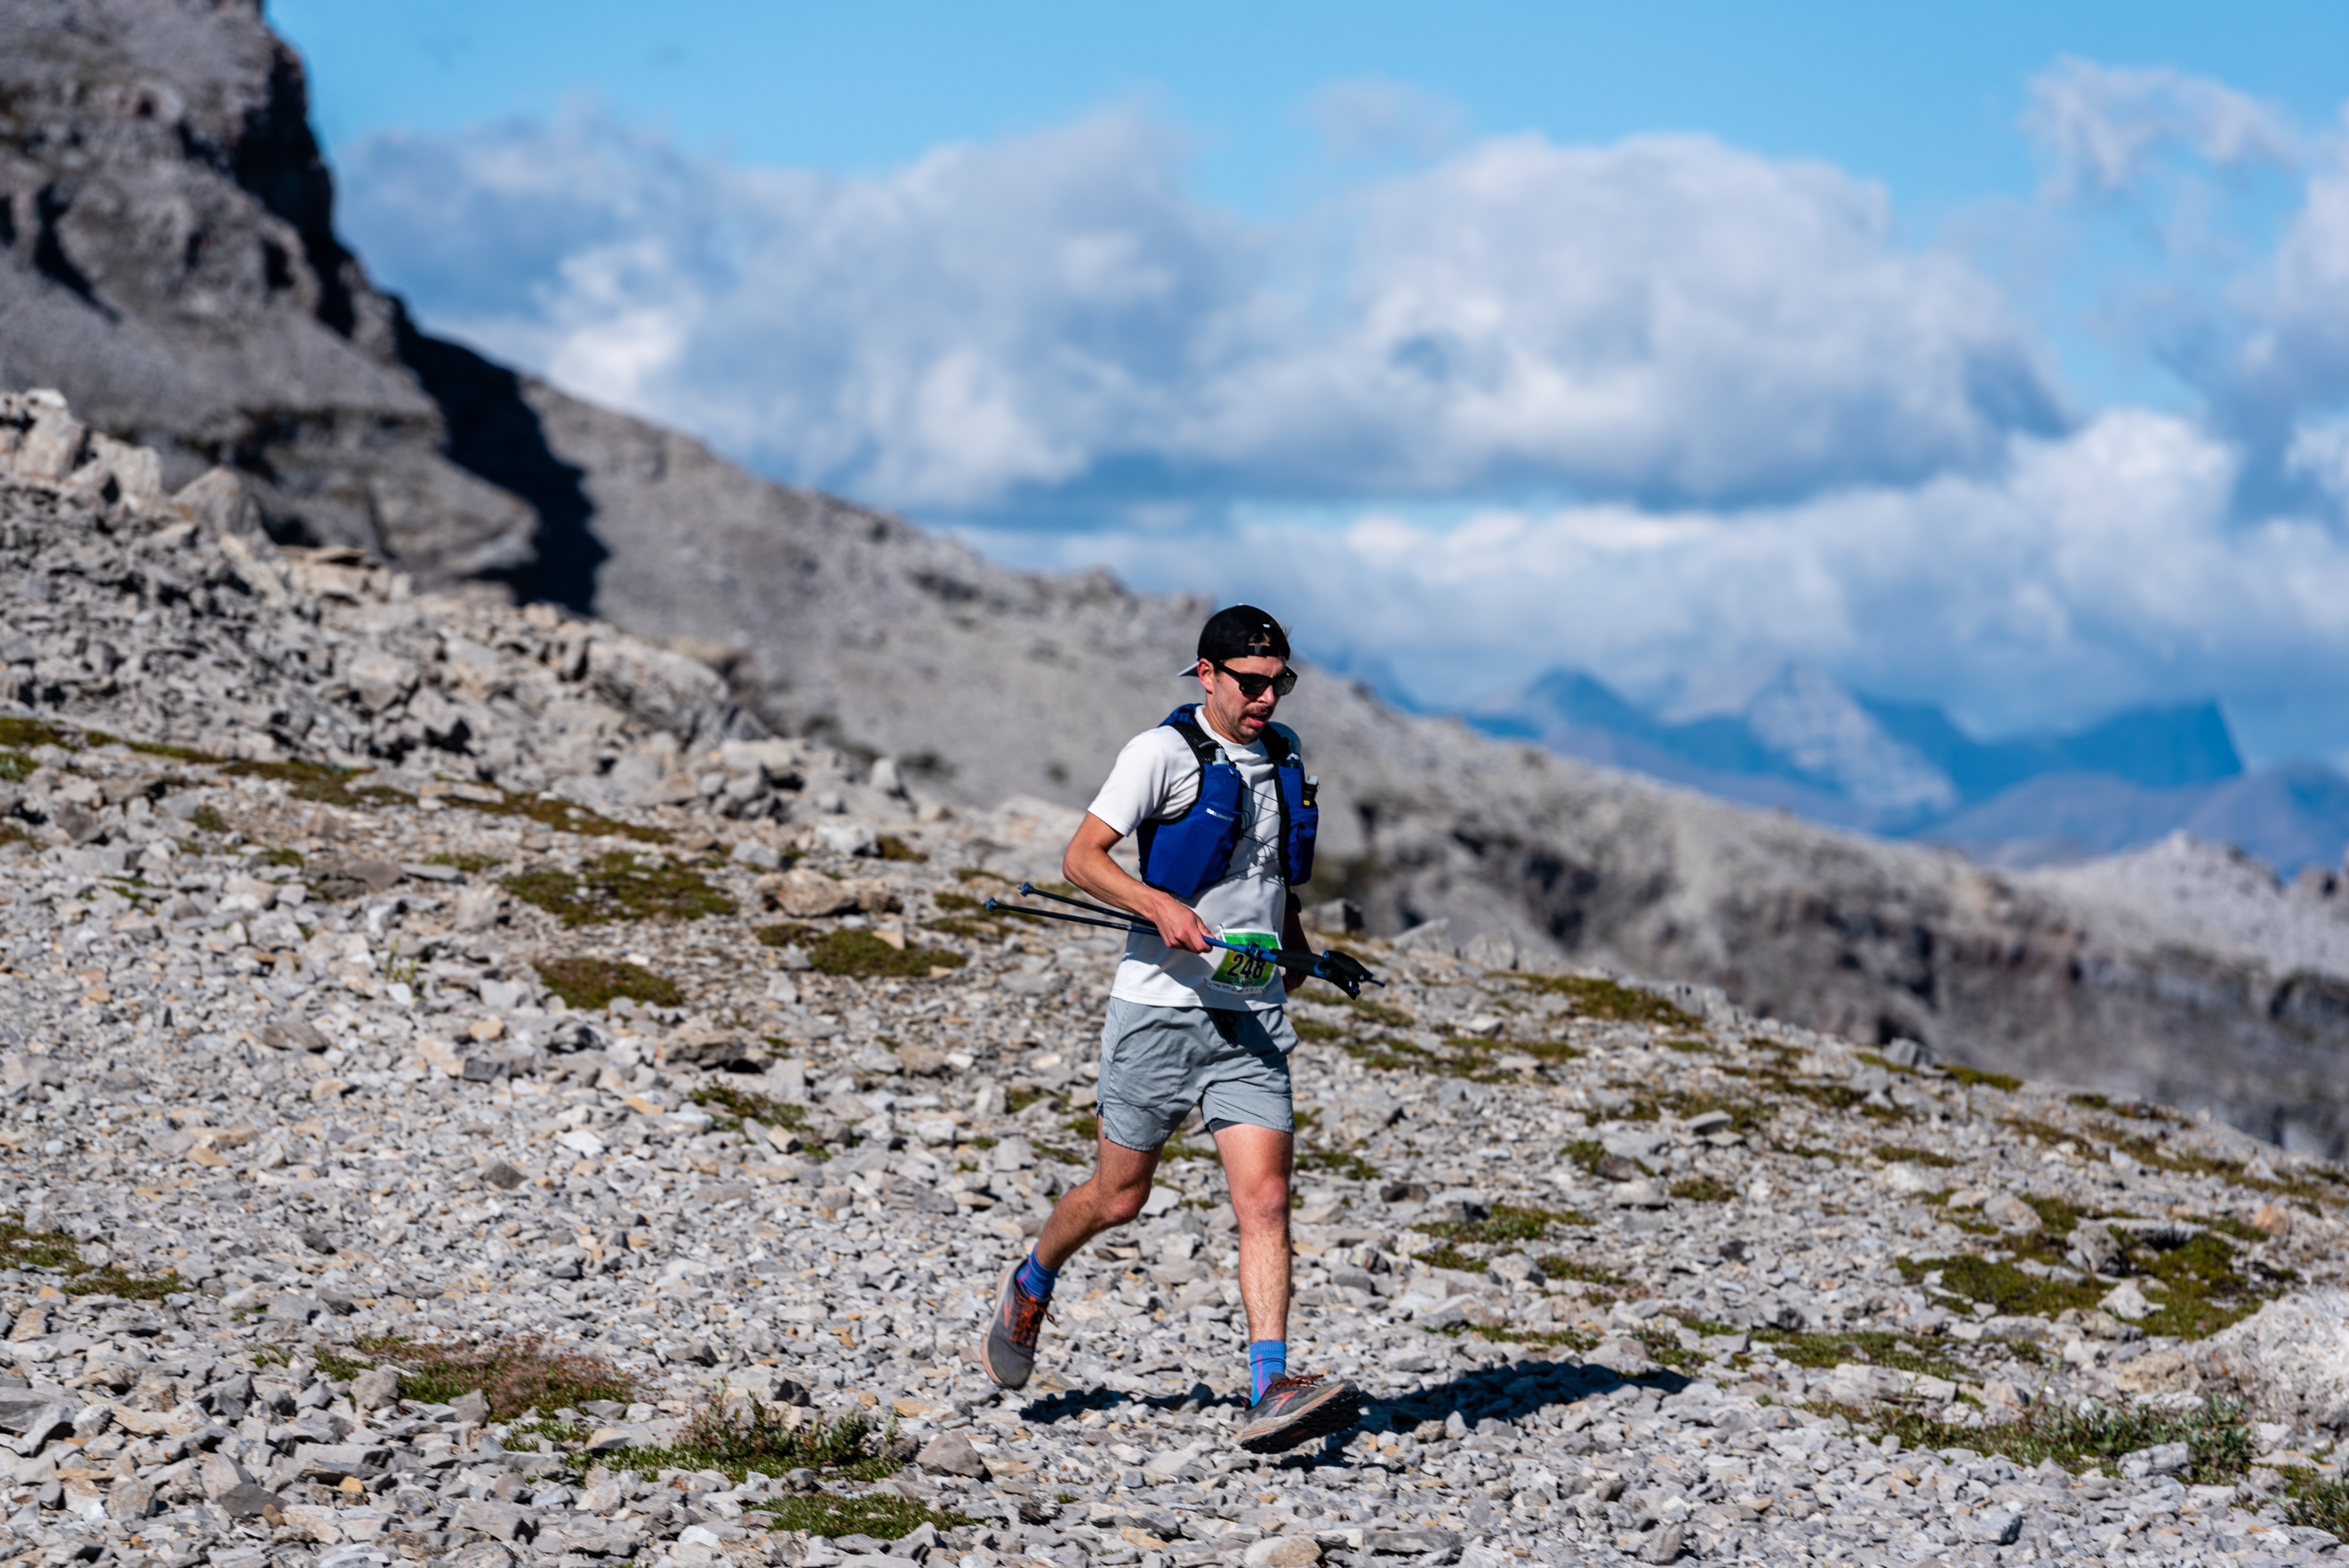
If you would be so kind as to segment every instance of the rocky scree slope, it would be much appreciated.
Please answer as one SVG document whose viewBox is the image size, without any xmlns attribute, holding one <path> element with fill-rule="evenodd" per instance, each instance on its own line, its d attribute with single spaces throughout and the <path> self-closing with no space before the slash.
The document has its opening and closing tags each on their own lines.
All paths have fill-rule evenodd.
<svg viewBox="0 0 2349 1568">
<path fill-rule="evenodd" d="M 152 446 L 165 490 L 229 464 L 267 531 L 289 542 L 363 547 L 425 587 L 473 587 L 572 606 L 704 657 L 767 728 L 885 758 L 930 798 L 982 807 L 1019 793 L 1079 805 L 1123 740 L 1186 695 L 1174 676 L 1206 606 L 1185 598 L 1133 594 L 1103 575 L 1049 579 L 1005 571 L 895 518 L 753 477 L 683 436 L 582 402 L 417 331 L 333 233 L 331 184 L 310 132 L 299 60 L 246 0 L 0 0 L 0 384 L 57 386 L 104 436 Z M 2334 878 L 2261 887 L 2221 855 L 2169 845 L 2127 861 L 2150 903 L 2111 900 L 2106 871 L 1998 877 L 1948 854 L 1884 846 L 1764 818 L 1395 713 L 1357 686 L 1312 678 L 1291 702 L 1330 801 L 1322 886 L 1354 895 L 1381 934 L 1443 918 L 1448 938 L 1719 985 L 1751 1008 L 1879 1041 L 1913 1037 L 1946 1057 L 2216 1110 L 2240 1127 L 2323 1153 L 2343 1145 L 2342 1092 L 2329 1065 L 2349 1021 Z M 620 776 L 623 789 L 661 789 L 657 759 Z"/>
<path fill-rule="evenodd" d="M 2336 1347 L 2344 1173 L 2168 1109 L 1887 1057 L 1695 990 L 1468 963 L 1432 944 L 1364 945 L 1392 984 L 1370 1003 L 1299 997 L 1299 1359 L 1361 1380 L 1371 1398 L 1362 1430 L 1272 1462 L 1234 1449 L 1242 1350 L 1231 1224 L 1202 1135 L 1186 1129 L 1146 1215 L 1067 1270 L 1042 1374 L 1024 1395 L 997 1394 L 966 1360 L 994 1276 L 1084 1167 L 1097 1020 L 1115 944 L 986 914 L 981 900 L 1051 869 L 1073 816 L 1032 800 L 978 814 L 915 800 L 898 779 L 794 741 L 746 738 L 714 680 L 602 628 L 418 593 L 380 567 L 222 532 L 237 492 L 212 480 L 165 500 L 137 453 L 83 442 L 65 478 L 0 481 L 12 693 L 0 753 L 15 799 L 0 864 L 0 1310 L 6 1530 L 44 1561 L 240 1564 L 716 1563 L 1207 1563 L 1796 1561 L 1878 1553 L 2015 1561 L 2303 1561 L 2334 1551 L 2344 1497 L 2329 1450 L 2349 1401 Z M 16 455 L 61 438 L 55 403 L 17 401 Z"/>
</svg>

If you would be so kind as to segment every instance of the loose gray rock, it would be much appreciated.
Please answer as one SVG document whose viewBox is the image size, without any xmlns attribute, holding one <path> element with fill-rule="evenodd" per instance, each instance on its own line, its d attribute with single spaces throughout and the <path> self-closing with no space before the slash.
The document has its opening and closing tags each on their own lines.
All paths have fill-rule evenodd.
<svg viewBox="0 0 2349 1568">
<path fill-rule="evenodd" d="M 968 1437 L 957 1432 L 947 1432 L 931 1439 L 919 1451 L 916 1462 L 925 1470 L 978 1480 L 986 1480 L 989 1473 L 983 1460 Z"/>
</svg>

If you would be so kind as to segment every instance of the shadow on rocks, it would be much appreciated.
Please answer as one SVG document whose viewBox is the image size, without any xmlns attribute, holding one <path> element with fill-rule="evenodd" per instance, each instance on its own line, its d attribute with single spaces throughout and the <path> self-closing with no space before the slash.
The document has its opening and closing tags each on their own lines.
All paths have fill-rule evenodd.
<svg viewBox="0 0 2349 1568">
<path fill-rule="evenodd" d="M 1469 1429 L 1488 1418 L 1516 1423 L 1550 1405 L 1569 1406 L 1585 1399 L 1609 1396 L 1629 1386 L 1651 1388 L 1663 1398 L 1678 1394 L 1691 1386 L 1691 1378 L 1663 1368 L 1626 1376 L 1598 1363 L 1529 1358 L 1513 1365 L 1478 1369 L 1409 1395 L 1369 1401 L 1365 1413 L 1366 1422 L 1382 1413 L 1388 1425 L 1402 1430 L 1429 1419 L 1444 1419 L 1456 1411 Z"/>
</svg>

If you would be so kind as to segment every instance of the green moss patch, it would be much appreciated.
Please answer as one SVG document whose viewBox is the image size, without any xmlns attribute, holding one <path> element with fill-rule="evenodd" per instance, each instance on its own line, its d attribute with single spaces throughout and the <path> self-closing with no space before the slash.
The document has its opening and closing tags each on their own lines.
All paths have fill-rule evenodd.
<svg viewBox="0 0 2349 1568">
<path fill-rule="evenodd" d="M 518 898 L 540 907 L 570 926 L 628 920 L 692 920 L 734 913 L 735 903 L 690 866 L 658 860 L 641 863 L 633 852 L 613 851 L 595 857 L 576 872 L 551 869 L 528 872 L 503 880 L 502 885 Z"/>
<path fill-rule="evenodd" d="M 1412 1227 L 1415 1231 L 1443 1240 L 1447 1245 L 1423 1260 L 1436 1266 L 1462 1268 L 1473 1272 L 1484 1272 L 1486 1263 L 1459 1252 L 1460 1247 L 1472 1245 L 1521 1250 L 1525 1243 L 1541 1241 L 1552 1226 L 1588 1226 L 1595 1222 L 1578 1212 L 1496 1203 L 1485 1220 L 1477 1221 L 1426 1222 Z"/>
<path fill-rule="evenodd" d="M 338 769 L 325 764 L 297 760 L 264 761 L 239 760 L 220 765 L 222 776 L 274 779 L 285 784 L 295 799 L 358 810 L 392 804 L 413 804 L 416 797 L 386 785 L 363 783 L 369 770 Z"/>
<path fill-rule="evenodd" d="M 80 749 L 83 737 L 78 732 L 64 728 L 45 721 L 19 717 L 0 717 L 0 748 L 20 750 L 46 745 L 69 750 Z"/>
<path fill-rule="evenodd" d="M 1348 1180 L 1369 1181 L 1379 1179 L 1381 1172 L 1376 1165 L 1354 1150 L 1315 1148 L 1299 1150 L 1296 1159 L 1296 1168 L 1300 1171 L 1327 1173 Z"/>
<path fill-rule="evenodd" d="M 2023 1079 L 2011 1075 L 1983 1070 L 1952 1063 L 1942 1065 L 1943 1069 L 1955 1080 L 1968 1087 L 1985 1087 L 2010 1093 L 2021 1090 Z"/>
<path fill-rule="evenodd" d="M 1878 1144 L 1872 1150 L 1877 1158 L 1887 1162 L 1906 1162 L 1934 1169 L 1954 1169 L 1959 1162 L 1952 1158 L 1926 1149 L 1904 1145 Z"/>
<path fill-rule="evenodd" d="M 479 799 L 455 795 L 442 796 L 443 804 L 485 814 L 523 818 L 554 830 L 588 837 L 622 837 L 648 844 L 668 844 L 674 837 L 664 830 L 617 821 L 574 803 L 545 794 L 517 791 L 493 786 L 496 799 Z"/>
<path fill-rule="evenodd" d="M 1602 1266 L 1582 1263 L 1555 1254 L 1546 1254 L 1536 1260 L 1546 1277 L 1552 1280 L 1572 1280 L 1603 1287 L 1629 1287 L 1630 1283 L 1626 1277 Z"/>
<path fill-rule="evenodd" d="M 634 963 L 598 957 L 567 957 L 536 960 L 533 965 L 546 987 L 574 1009 L 602 1010 L 616 998 L 625 997 L 658 1006 L 672 1007 L 681 1005 L 685 995 L 677 983 Z"/>
<path fill-rule="evenodd" d="M 1578 1015 L 1597 1020 L 1664 1026 L 1669 1027 L 1700 1029 L 1702 1022 L 1659 995 L 1610 981 L 1567 975 L 1538 975 L 1525 979 L 1529 988 L 1568 997 Z"/>
<path fill-rule="evenodd" d="M 58 1288 L 68 1296 L 102 1295 L 138 1300 L 155 1300 L 183 1288 L 175 1271 L 154 1276 L 131 1275 L 115 1264 L 95 1266 L 80 1256 L 80 1244 L 71 1235 L 57 1230 L 31 1231 L 26 1228 L 19 1214 L 0 1216 L 0 1266 L 53 1271 L 67 1276 Z"/>
<path fill-rule="evenodd" d="M 2067 1309 L 2091 1310 L 2109 1287 L 2092 1283 L 2079 1284 L 2036 1276 L 2004 1261 L 1992 1263 L 1976 1255 L 1963 1254 L 1954 1257 L 1930 1259 L 1899 1258 L 1896 1262 L 1905 1277 L 1914 1284 L 1934 1269 L 1941 1272 L 1943 1290 L 1965 1299 L 1989 1305 L 2002 1315 L 2054 1317 Z"/>
<path fill-rule="evenodd" d="M 910 945 L 901 948 L 882 940 L 870 930 L 834 929 L 816 939 L 806 950 L 814 971 L 830 975 L 864 978 L 885 977 L 912 978 L 927 977 L 933 968 L 959 969 L 968 962 L 963 954 L 947 950 Z"/>
<path fill-rule="evenodd" d="M 1775 1329 L 1756 1329 L 1751 1336 L 1758 1342 L 1768 1344 L 1782 1359 L 1809 1368 L 1825 1368 L 1846 1363 L 1861 1363 L 1884 1367 L 1895 1370 L 1956 1381 L 1970 1375 L 1964 1369 L 1945 1359 L 1935 1342 L 1897 1333 L 1876 1331 L 1833 1333 L 1794 1332 Z"/>
<path fill-rule="evenodd" d="M 833 1538 L 857 1533 L 885 1542 L 898 1540 L 926 1522 L 941 1532 L 972 1522 L 967 1516 L 952 1511 L 942 1512 L 917 1501 L 893 1493 L 880 1492 L 851 1497 L 819 1491 L 751 1505 L 747 1513 L 767 1515 L 771 1529 L 797 1531 Z"/>
</svg>

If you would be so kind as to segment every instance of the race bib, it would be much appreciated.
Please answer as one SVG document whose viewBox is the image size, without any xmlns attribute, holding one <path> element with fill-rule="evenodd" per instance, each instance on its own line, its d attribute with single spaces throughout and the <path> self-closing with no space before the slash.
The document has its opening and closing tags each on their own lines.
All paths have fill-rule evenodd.
<svg viewBox="0 0 2349 1568">
<path fill-rule="evenodd" d="M 1218 934 L 1223 940 L 1253 950 L 1247 954 L 1220 950 L 1222 962 L 1206 984 L 1208 988 L 1233 995 L 1246 995 L 1262 991 L 1278 973 L 1275 957 L 1280 947 L 1279 936 L 1272 932 L 1227 930 Z"/>
</svg>

